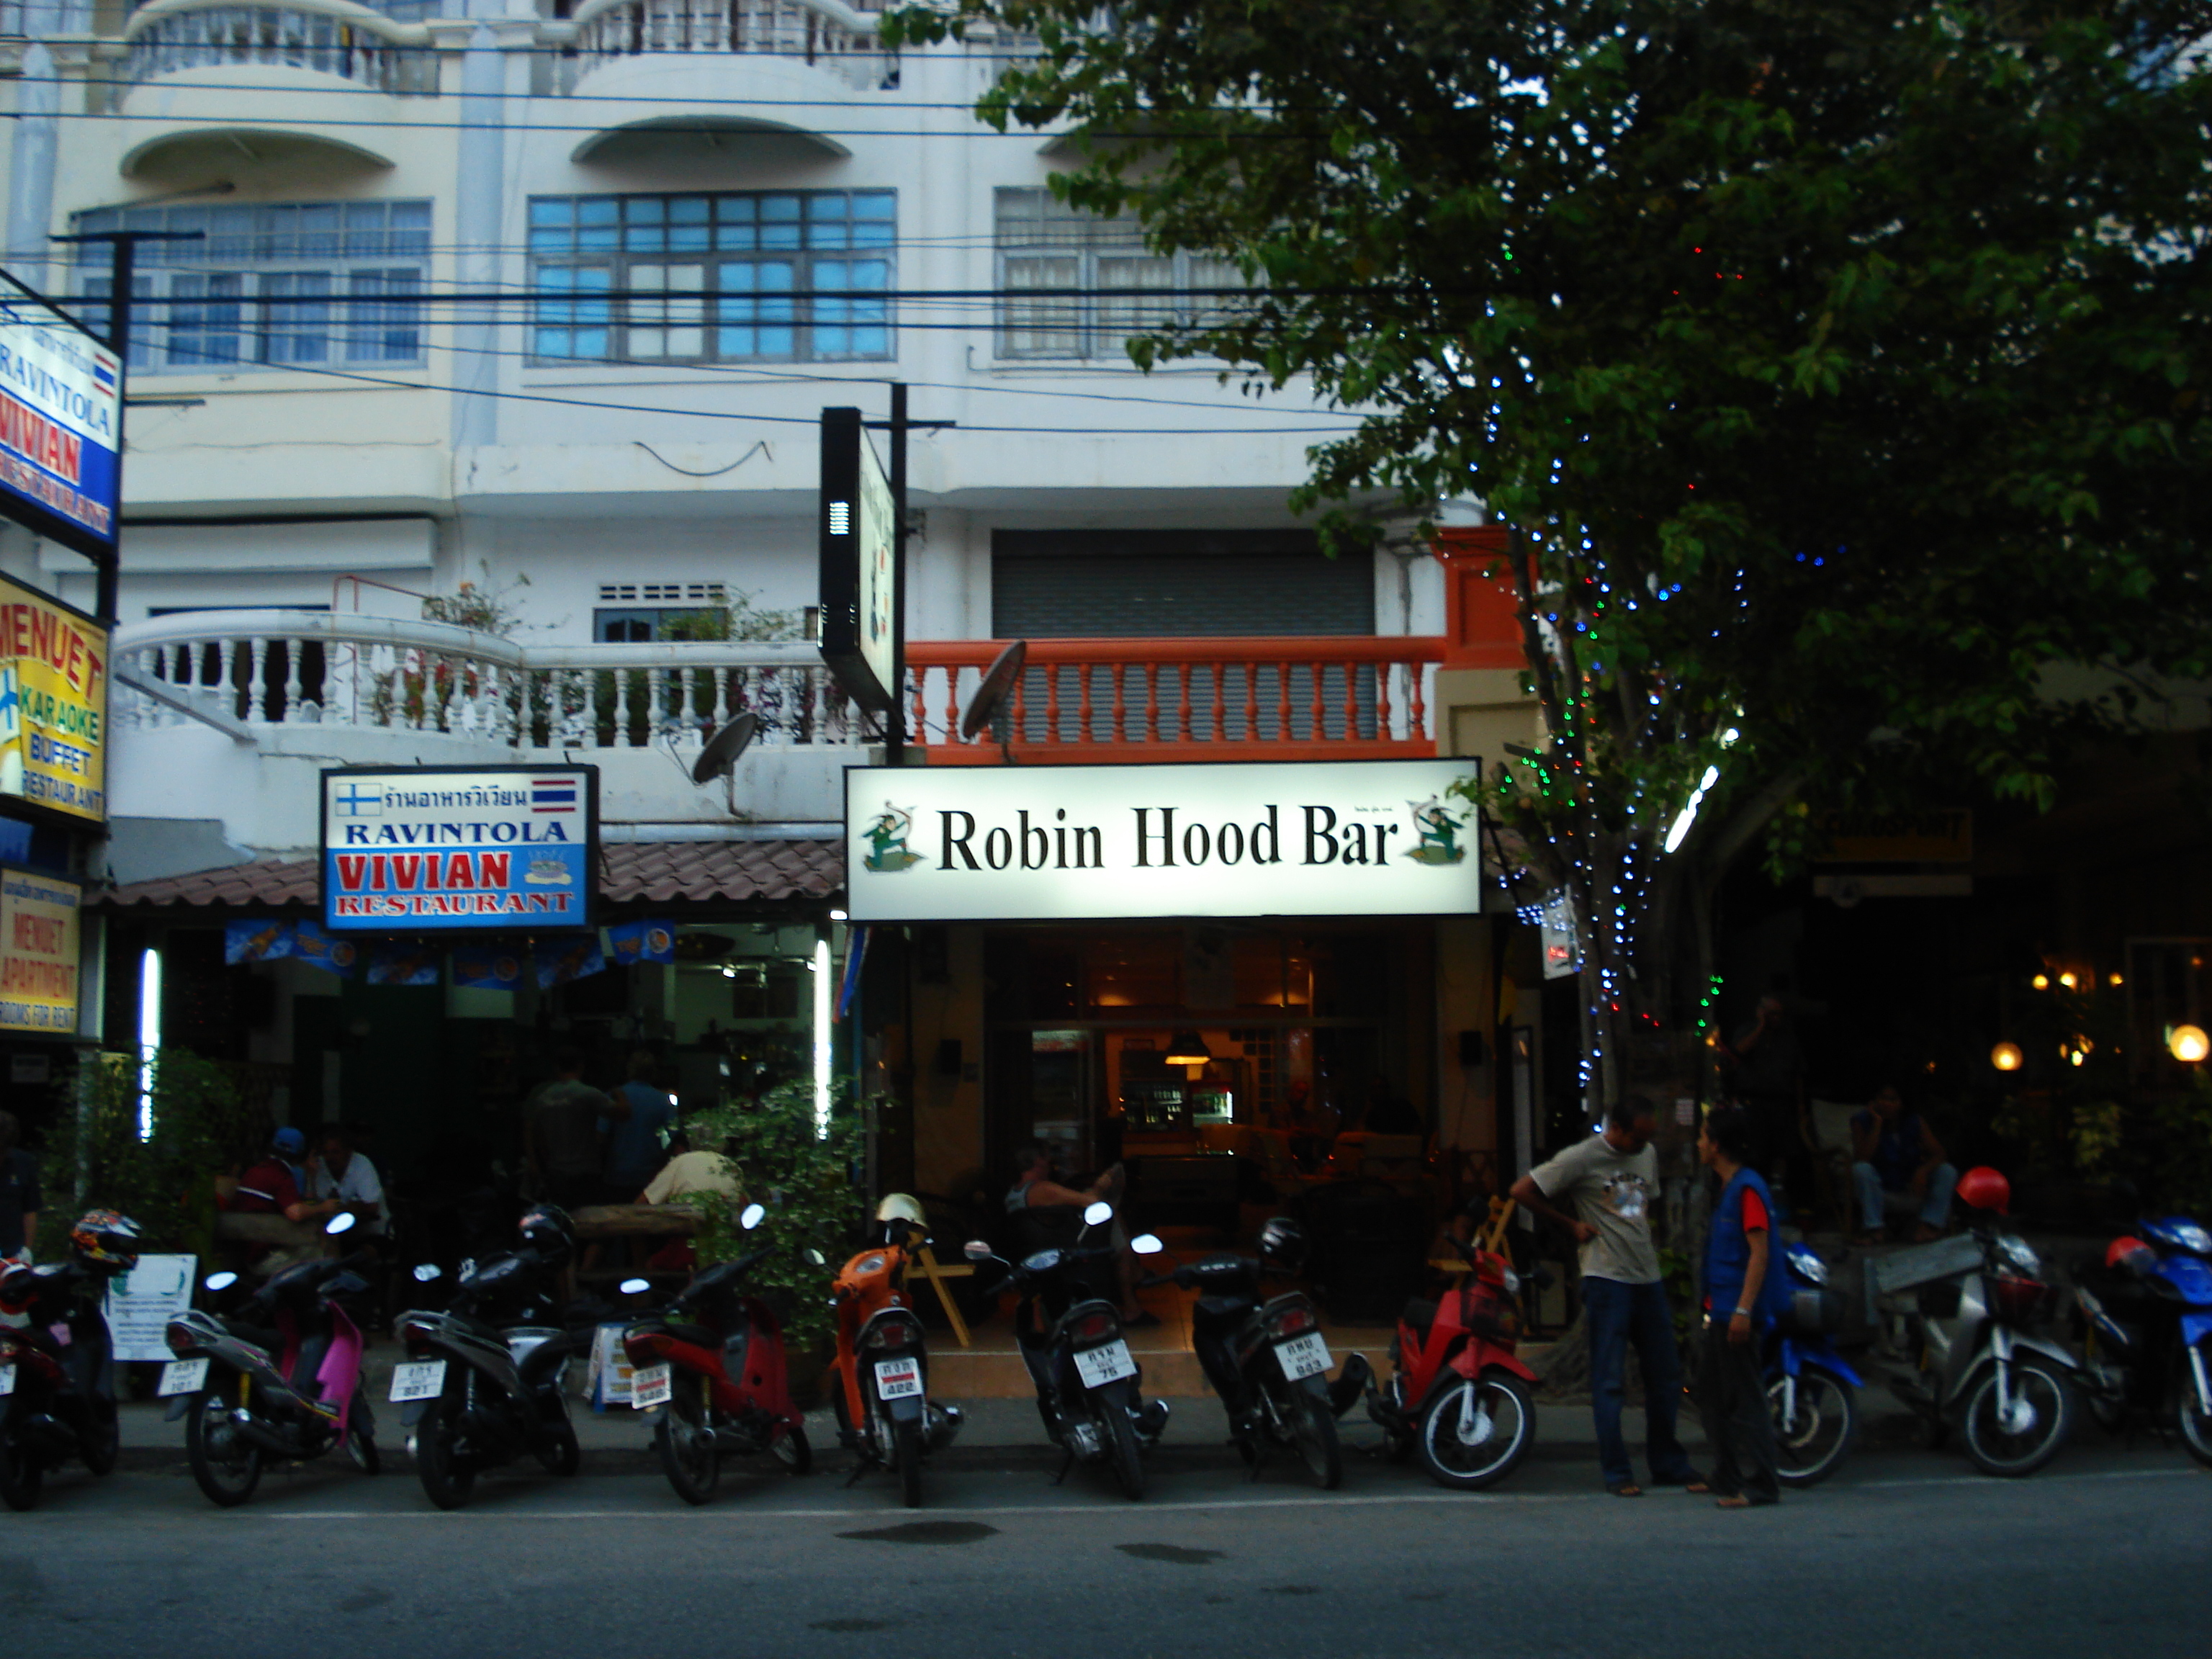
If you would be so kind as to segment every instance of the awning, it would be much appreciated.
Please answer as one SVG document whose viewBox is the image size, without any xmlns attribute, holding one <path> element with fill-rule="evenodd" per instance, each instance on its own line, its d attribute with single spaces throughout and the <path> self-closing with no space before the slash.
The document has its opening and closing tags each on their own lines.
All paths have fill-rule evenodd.
<svg viewBox="0 0 2212 1659">
<path fill-rule="evenodd" d="M 651 842 L 601 844 L 599 898 L 609 904 L 681 902 L 716 904 L 820 900 L 842 891 L 844 883 L 842 848 L 833 840 L 792 839 L 720 842 Z M 109 911 L 178 908 L 222 910 L 313 909 L 320 904 L 317 860 L 268 860 L 131 884 L 101 892 L 88 900 L 92 907 Z"/>
</svg>

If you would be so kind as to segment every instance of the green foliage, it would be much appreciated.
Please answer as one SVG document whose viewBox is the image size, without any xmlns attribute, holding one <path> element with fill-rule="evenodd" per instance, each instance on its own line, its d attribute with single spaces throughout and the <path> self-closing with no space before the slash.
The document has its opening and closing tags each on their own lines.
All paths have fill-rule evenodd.
<svg viewBox="0 0 2212 1659">
<path fill-rule="evenodd" d="M 647 744 L 654 733 L 674 727 L 690 728 L 704 736 L 712 729 L 714 713 L 726 695 L 714 669 L 671 666 L 659 672 L 658 683 L 645 671 L 599 672 L 592 678 L 592 712 L 603 742 L 616 742 L 616 727 L 622 725 L 631 744 Z M 804 638 L 803 613 L 797 610 L 763 608 L 754 604 L 756 595 L 739 590 L 720 606 L 695 608 L 673 617 L 663 624 L 662 638 L 672 642 L 791 641 Z M 741 693 L 727 713 L 733 715 L 746 705 L 770 727 L 797 712 L 782 706 L 793 695 L 771 670 L 750 693 Z"/>
<path fill-rule="evenodd" d="M 2166 1094 L 2152 1103 L 2148 1112 L 2148 1136 L 2155 1151 L 2148 1194 L 2159 1208 L 2184 1212 L 2212 1223 L 2212 1077 L 2200 1066 L 2192 1070 L 2187 1091 Z"/>
<path fill-rule="evenodd" d="M 421 602 L 421 617 L 425 620 L 446 623 L 503 638 L 512 637 L 520 620 L 520 590 L 531 585 L 526 574 L 520 574 L 504 586 L 491 586 L 488 580 L 482 584 L 463 580 L 453 595 L 426 595 Z"/>
<path fill-rule="evenodd" d="M 157 1051 L 152 1065 L 153 1133 L 140 1139 L 140 1073 L 131 1055 L 101 1054 L 81 1091 L 53 1122 L 40 1179 L 46 1196 L 38 1249 L 48 1257 L 64 1249 L 68 1230 L 82 1209 L 96 1206 L 118 1210 L 139 1223 L 147 1251 L 209 1254 L 214 1216 L 214 1176 L 254 1159 L 262 1150 L 271 1127 L 264 1116 L 249 1106 L 231 1068 L 179 1048 Z"/>
<path fill-rule="evenodd" d="M 1138 364 L 1210 358 L 1254 397 L 1293 389 L 1358 415 L 1357 429 L 1316 448 L 1297 507 L 1329 509 L 1338 527 L 1471 497 L 1511 530 L 1499 567 L 1521 600 L 1525 657 L 1549 742 L 1485 780 L 1482 797 L 1536 884 L 1573 894 L 1604 1071 L 1634 1033 L 1685 1019 L 1711 961 L 1688 963 L 1719 871 L 1772 825 L 1778 860 L 1803 856 L 1803 808 L 1951 801 L 1972 790 L 2048 803 L 2057 757 L 2077 731 L 2126 720 L 2144 671 L 2200 671 L 2212 638 L 2201 576 L 2208 341 L 2202 305 L 2212 73 L 2188 54 L 2212 27 L 2203 0 L 2055 0 L 1996 9 L 1965 1 L 1404 0 L 1386 8 L 1321 0 L 961 0 L 953 15 L 914 9 L 885 20 L 892 40 L 1006 29 L 1036 41 L 979 106 L 997 125 L 1074 127 L 1088 155 L 1053 187 L 1079 207 L 1137 217 L 1153 246 L 1231 259 L 1251 288 L 1130 346 Z M 2094 670 L 2062 698 L 2047 671 L 2069 662 Z M 1699 808 L 1673 852 L 1668 831 L 1692 802 Z"/>
<path fill-rule="evenodd" d="M 694 1145 L 714 1147 L 726 1136 L 732 1157 L 742 1171 L 743 1198 L 698 1200 L 705 1222 L 695 1245 L 703 1265 L 731 1260 L 767 1246 L 774 1250 L 748 1279 L 783 1318 L 794 1352 L 832 1336 L 835 1321 L 826 1302 L 836 1267 L 842 1265 L 841 1246 L 866 1212 L 866 1197 L 852 1177 L 862 1152 L 860 1124 L 849 1109 L 834 1112 L 826 1135 L 817 1138 L 812 1081 L 801 1078 L 775 1086 L 755 1104 L 726 1106 L 692 1120 Z M 761 1226 L 747 1232 L 738 1220 L 744 1204 L 756 1200 L 767 1207 Z M 812 1245 L 833 1259 L 826 1267 L 811 1265 L 803 1253 Z"/>
</svg>

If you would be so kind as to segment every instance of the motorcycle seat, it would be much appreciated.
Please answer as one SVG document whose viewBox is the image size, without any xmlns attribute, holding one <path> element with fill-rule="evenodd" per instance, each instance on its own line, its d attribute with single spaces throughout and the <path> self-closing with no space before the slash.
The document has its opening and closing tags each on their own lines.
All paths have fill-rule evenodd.
<svg viewBox="0 0 2212 1659">
<path fill-rule="evenodd" d="M 1254 1305 L 1249 1298 L 1202 1296 L 1194 1303 L 1194 1313 L 1199 1319 L 1213 1325 L 1233 1323 L 1249 1315 Z"/>
<path fill-rule="evenodd" d="M 710 1350 L 719 1349 L 722 1343 L 722 1337 L 701 1325 L 671 1322 L 665 1326 L 667 1335 L 677 1340 Z"/>
</svg>

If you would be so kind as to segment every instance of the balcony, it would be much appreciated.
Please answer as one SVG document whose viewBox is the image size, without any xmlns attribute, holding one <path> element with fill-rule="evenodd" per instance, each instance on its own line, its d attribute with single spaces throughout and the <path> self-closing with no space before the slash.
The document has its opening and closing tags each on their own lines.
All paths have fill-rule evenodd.
<svg viewBox="0 0 2212 1659">
<path fill-rule="evenodd" d="M 592 70 L 616 61 L 658 55 L 764 54 L 799 60 L 836 74 L 858 90 L 875 90 L 890 82 L 894 61 L 882 50 L 875 33 L 875 15 L 882 9 L 880 0 L 864 0 L 856 7 L 835 0 L 583 0 L 572 20 L 574 58 L 565 61 L 562 89 L 567 91 Z"/>
<path fill-rule="evenodd" d="M 204 3 L 203 0 L 158 0 L 133 15 L 124 29 L 125 48 L 118 79 L 126 86 L 203 68 L 262 65 L 307 70 L 352 82 L 364 88 L 398 95 L 433 95 L 438 91 L 439 62 L 427 28 L 420 22 L 399 21 L 351 0 L 291 0 L 281 4 Z"/>
</svg>

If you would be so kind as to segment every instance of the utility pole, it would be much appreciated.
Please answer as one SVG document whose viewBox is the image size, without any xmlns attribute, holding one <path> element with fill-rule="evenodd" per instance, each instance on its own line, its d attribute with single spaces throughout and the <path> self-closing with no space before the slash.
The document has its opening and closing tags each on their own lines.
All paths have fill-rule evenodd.
<svg viewBox="0 0 2212 1659">
<path fill-rule="evenodd" d="M 888 431 L 890 435 L 890 483 L 894 499 L 896 519 L 893 565 L 894 607 L 892 623 L 896 676 L 900 683 L 891 688 L 892 701 L 885 727 L 885 759 L 890 765 L 902 765 L 906 742 L 904 688 L 908 524 L 908 434 L 914 429 L 935 430 L 957 427 L 954 421 L 912 421 L 908 416 L 908 387 L 904 382 L 890 382 L 889 422 L 863 423 L 870 429 Z"/>
<path fill-rule="evenodd" d="M 104 242 L 110 246 L 111 255 L 108 344 L 124 364 L 127 388 L 137 249 L 141 243 L 204 240 L 204 231 L 118 230 L 55 235 L 49 240 L 67 244 Z M 97 568 L 96 620 L 108 627 L 118 621 L 120 486 L 125 403 L 118 404 L 116 447 L 118 472 L 117 547 Z"/>
</svg>

